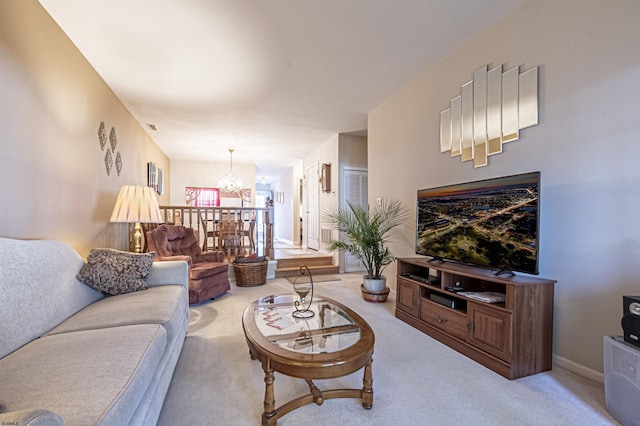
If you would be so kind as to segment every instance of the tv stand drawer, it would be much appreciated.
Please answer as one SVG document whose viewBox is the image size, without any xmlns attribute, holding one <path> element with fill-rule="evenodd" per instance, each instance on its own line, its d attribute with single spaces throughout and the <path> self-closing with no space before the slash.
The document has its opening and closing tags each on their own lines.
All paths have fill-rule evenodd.
<svg viewBox="0 0 640 426">
<path fill-rule="evenodd" d="M 465 340 L 467 335 L 467 330 L 466 326 L 467 322 L 467 318 L 464 314 L 457 312 L 426 299 L 421 299 L 420 310 L 420 319 L 428 324 L 462 340 Z"/>
</svg>

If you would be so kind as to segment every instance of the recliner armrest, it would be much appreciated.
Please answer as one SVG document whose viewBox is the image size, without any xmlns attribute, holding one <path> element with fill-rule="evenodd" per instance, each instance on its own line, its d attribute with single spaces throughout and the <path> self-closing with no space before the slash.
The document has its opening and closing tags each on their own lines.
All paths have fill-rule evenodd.
<svg viewBox="0 0 640 426">
<path fill-rule="evenodd" d="M 224 251 L 208 251 L 206 252 L 202 252 L 199 257 L 198 261 L 209 262 L 224 262 Z"/>
</svg>

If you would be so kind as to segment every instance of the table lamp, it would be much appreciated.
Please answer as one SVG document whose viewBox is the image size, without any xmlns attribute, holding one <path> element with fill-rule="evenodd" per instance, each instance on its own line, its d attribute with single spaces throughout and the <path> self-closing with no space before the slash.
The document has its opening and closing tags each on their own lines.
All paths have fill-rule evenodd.
<svg viewBox="0 0 640 426">
<path fill-rule="evenodd" d="M 110 222 L 126 223 L 134 223 L 134 240 L 136 253 L 141 253 L 142 244 L 141 246 L 142 228 L 141 223 L 159 223 L 163 222 L 156 197 L 152 188 L 143 186 L 127 185 L 123 185 L 116 200 L 115 206 L 111 215 Z"/>
</svg>

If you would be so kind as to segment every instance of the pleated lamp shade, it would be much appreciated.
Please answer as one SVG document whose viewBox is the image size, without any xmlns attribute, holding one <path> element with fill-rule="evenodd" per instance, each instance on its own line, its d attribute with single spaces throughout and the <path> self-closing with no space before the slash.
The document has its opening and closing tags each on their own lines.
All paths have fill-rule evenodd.
<svg viewBox="0 0 640 426">
<path fill-rule="evenodd" d="M 110 222 L 139 223 L 162 223 L 163 221 L 159 208 L 157 200 L 152 188 L 143 186 L 123 185 L 117 198 L 110 220 Z"/>
<path fill-rule="evenodd" d="M 112 222 L 135 223 L 133 238 L 135 246 L 135 252 L 140 253 L 142 249 L 141 243 L 142 237 L 142 228 L 141 223 L 163 223 L 156 196 L 152 188 L 143 186 L 123 185 L 117 198 L 110 220 Z"/>
</svg>

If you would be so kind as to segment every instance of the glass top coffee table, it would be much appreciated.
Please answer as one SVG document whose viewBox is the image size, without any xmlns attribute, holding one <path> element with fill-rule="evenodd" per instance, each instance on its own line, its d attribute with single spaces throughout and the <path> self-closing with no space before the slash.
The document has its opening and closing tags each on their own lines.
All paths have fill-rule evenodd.
<svg viewBox="0 0 640 426">
<path fill-rule="evenodd" d="M 316 314 L 310 319 L 299 319 L 294 317 L 296 295 L 266 296 L 250 304 L 245 310 L 243 316 L 243 328 L 252 359 L 258 359 L 262 364 L 266 383 L 262 425 L 272 425 L 277 424 L 277 419 L 297 408 L 313 402 L 320 406 L 326 399 L 341 398 L 360 398 L 365 409 L 371 408 L 373 401 L 372 374 L 371 367 L 374 343 L 374 333 L 365 320 L 344 305 L 325 297 L 315 296 L 309 308 Z M 273 384 L 275 379 L 274 372 L 305 379 L 311 392 L 276 408 Z M 336 378 L 350 374 L 364 367 L 363 389 L 339 389 L 320 391 L 311 380 Z"/>
</svg>

